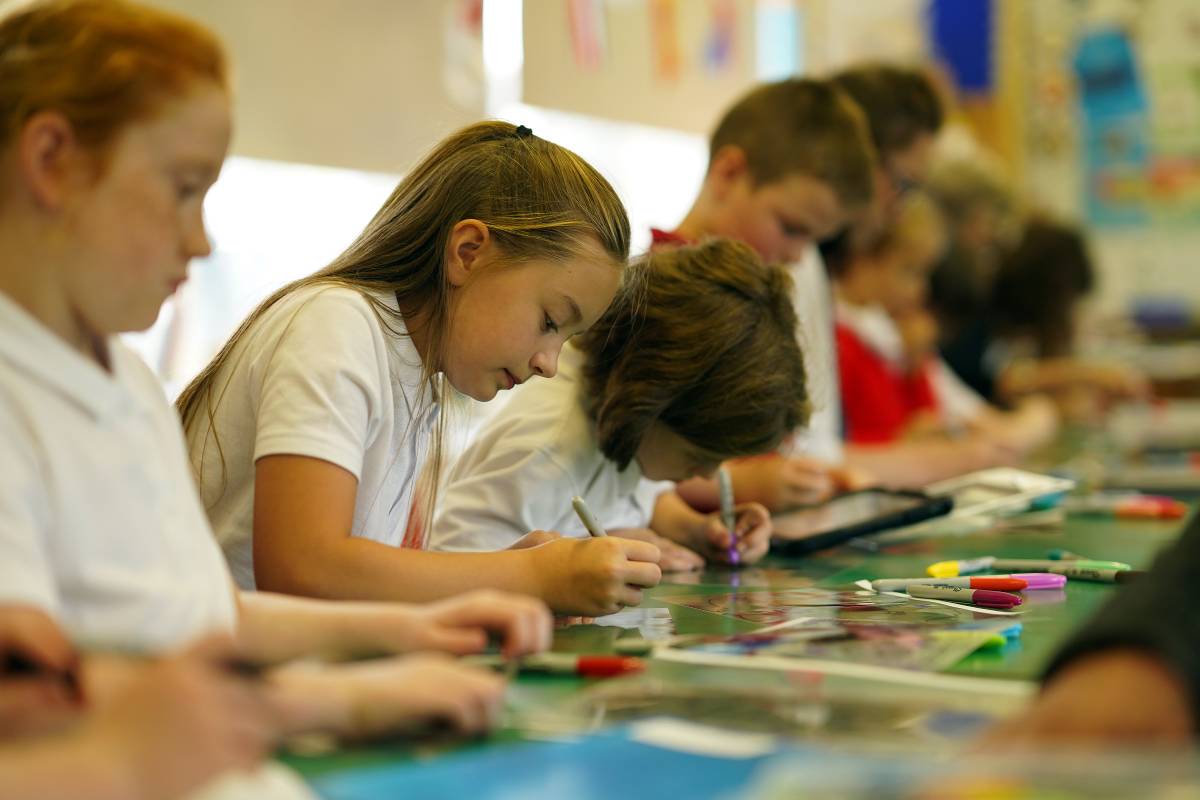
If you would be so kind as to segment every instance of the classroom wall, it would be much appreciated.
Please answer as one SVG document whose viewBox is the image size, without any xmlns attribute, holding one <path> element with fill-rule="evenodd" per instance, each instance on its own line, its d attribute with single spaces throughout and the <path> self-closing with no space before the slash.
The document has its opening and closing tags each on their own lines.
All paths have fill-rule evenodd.
<svg viewBox="0 0 1200 800">
<path fill-rule="evenodd" d="M 723 29 L 732 32 L 727 50 L 717 52 L 716 2 L 614 2 L 572 4 L 561 0 L 524 0 L 524 34 L 525 52 L 523 100 L 529 104 L 611 119 L 707 134 L 720 111 L 754 82 L 755 30 L 755 0 L 731 0 L 724 5 L 728 16 Z M 572 19 L 571 10 L 586 12 Z"/>
<path fill-rule="evenodd" d="M 482 65 L 477 36 L 474 44 L 460 16 L 465 4 L 445 0 L 149 0 L 202 21 L 216 31 L 226 43 L 234 63 L 236 129 L 233 152 L 238 155 L 391 173 L 401 172 L 447 132 L 480 118 L 484 109 Z M 448 54 L 456 67 L 446 67 Z"/>
</svg>

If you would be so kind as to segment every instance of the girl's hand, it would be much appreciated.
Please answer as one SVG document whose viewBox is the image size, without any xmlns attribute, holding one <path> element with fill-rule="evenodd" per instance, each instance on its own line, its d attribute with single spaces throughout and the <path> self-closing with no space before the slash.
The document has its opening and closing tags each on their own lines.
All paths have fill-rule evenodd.
<svg viewBox="0 0 1200 800">
<path fill-rule="evenodd" d="M 567 538 L 549 542 L 528 551 L 534 580 L 539 584 L 539 594 L 557 614 L 597 616 L 615 613 L 623 607 L 638 605 L 642 600 L 642 588 L 656 586 L 661 579 L 660 548 L 646 542 L 614 536 L 600 538 L 577 539 Z"/>
<path fill-rule="evenodd" d="M 653 544 L 659 548 L 661 556 L 658 567 L 664 572 L 692 571 L 703 568 L 705 561 L 701 555 L 682 545 L 678 544 L 648 528 L 610 529 L 609 535 L 638 540 Z"/>
<path fill-rule="evenodd" d="M 488 671 L 459 664 L 444 655 L 425 654 L 330 666 L 305 674 L 301 682 L 285 692 L 284 704 L 291 701 L 286 695 L 302 692 L 326 708 L 315 720 L 316 727 L 349 739 L 368 739 L 388 735 L 417 734 L 438 723 L 447 724 L 457 732 L 467 734 L 483 733 L 496 725 L 502 709 L 505 686 L 503 678 Z"/>
<path fill-rule="evenodd" d="M 718 511 L 707 515 L 702 533 L 703 544 L 711 560 L 730 564 L 729 550 L 735 541 L 740 563 L 752 563 L 758 561 L 768 552 L 773 528 L 769 513 L 765 507 L 757 503 L 747 503 L 735 507 L 736 517 L 734 537 L 725 525 Z"/>
<path fill-rule="evenodd" d="M 479 652 L 486 647 L 489 632 L 501 638 L 503 654 L 511 658 L 548 649 L 551 643 L 553 618 L 547 605 L 536 598 L 490 590 L 479 590 L 426 605 L 421 610 L 423 629 L 419 637 L 425 645 L 416 649 L 440 650 L 459 655 Z"/>
</svg>

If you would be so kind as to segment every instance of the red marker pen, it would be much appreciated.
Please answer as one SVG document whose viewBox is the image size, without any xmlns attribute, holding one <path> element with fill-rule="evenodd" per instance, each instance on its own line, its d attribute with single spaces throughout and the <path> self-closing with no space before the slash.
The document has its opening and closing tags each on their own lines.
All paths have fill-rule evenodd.
<svg viewBox="0 0 1200 800">
<path fill-rule="evenodd" d="M 914 598 L 947 600 L 977 605 L 984 607 L 1003 609 L 1013 608 L 1023 602 L 1021 597 L 1007 592 L 966 587 L 911 585 L 908 589 L 908 594 Z"/>
<path fill-rule="evenodd" d="M 643 659 L 629 656 L 600 654 L 583 654 L 552 652 L 545 652 L 522 657 L 515 662 L 518 671 L 568 675 L 590 678 L 602 678 L 618 676 L 644 670 L 645 664 Z M 466 657 L 464 662 L 497 668 L 506 666 L 507 662 L 501 656 L 486 656 Z"/>
</svg>

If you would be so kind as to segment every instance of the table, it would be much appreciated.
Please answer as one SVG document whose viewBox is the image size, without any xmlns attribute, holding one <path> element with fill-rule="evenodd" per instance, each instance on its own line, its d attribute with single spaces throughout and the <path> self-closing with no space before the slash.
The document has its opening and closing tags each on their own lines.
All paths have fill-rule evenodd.
<svg viewBox="0 0 1200 800">
<path fill-rule="evenodd" d="M 811 579 L 823 587 L 843 586 L 861 578 L 921 576 L 928 564 L 943 560 L 989 555 L 1017 558 L 1041 558 L 1051 548 L 1064 548 L 1093 558 L 1126 562 L 1137 568 L 1148 567 L 1157 551 L 1176 536 L 1182 527 L 1179 522 L 1131 521 L 1079 516 L 1068 518 L 1062 529 L 1030 532 L 1009 530 L 918 540 L 886 546 L 876 553 L 847 545 L 820 556 L 794 560 L 769 557 L 759 565 L 739 570 L 713 569 L 689 575 L 667 575 L 661 585 L 648 592 L 642 607 L 664 607 L 658 598 L 687 593 L 719 593 L 749 590 L 789 576 Z M 1060 597 L 1043 596 L 1029 603 L 1021 619 L 1025 630 L 1021 639 L 999 650 L 981 651 L 966 658 L 951 671 L 960 675 L 1034 681 L 1063 640 L 1116 590 L 1110 585 L 1072 582 Z M 522 731 L 509 728 L 497 732 L 486 741 L 469 743 L 388 743 L 345 749 L 330 754 L 307 757 L 291 755 L 283 760 L 308 778 L 347 768 L 435 756 L 443 751 L 495 747 L 524 739 Z M 567 652 L 610 652 L 620 629 L 595 625 L 577 625 L 557 630 L 552 649 Z M 559 676 L 521 676 L 511 690 L 516 696 L 548 703 L 563 700 L 584 689 L 589 681 Z M 679 606 L 670 606 L 676 633 L 732 633 L 754 629 L 754 624 Z M 651 671 L 665 680 L 688 682 L 697 678 L 700 666 L 651 663 Z"/>
</svg>

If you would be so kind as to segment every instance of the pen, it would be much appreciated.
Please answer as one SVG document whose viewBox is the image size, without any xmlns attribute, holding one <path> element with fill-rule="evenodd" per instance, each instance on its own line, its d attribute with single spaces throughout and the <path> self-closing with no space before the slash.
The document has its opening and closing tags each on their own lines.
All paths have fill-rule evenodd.
<svg viewBox="0 0 1200 800">
<path fill-rule="evenodd" d="M 908 588 L 908 594 L 914 598 L 948 600 L 977 605 L 983 607 L 1006 609 L 1020 605 L 1023 601 L 1019 596 L 1007 592 L 977 589 L 966 587 L 913 585 Z"/>
<path fill-rule="evenodd" d="M 1146 574 L 1144 570 L 1109 569 L 1100 569 L 1087 567 L 1071 566 L 1071 562 L 1064 562 L 1063 566 L 1054 568 L 1052 572 L 1073 580 L 1108 583 L 1126 583 L 1131 582 Z"/>
<path fill-rule="evenodd" d="M 1131 569 L 1130 565 L 1121 562 L 1097 560 L 1058 560 L 1008 559 L 995 559 L 991 568 L 1006 571 L 1045 572 L 1055 572 L 1061 574 L 1059 567 L 1069 567 L 1089 569 L 1095 569 L 1126 570 Z"/>
<path fill-rule="evenodd" d="M 588 678 L 599 678 L 612 677 L 645 670 L 645 661 L 638 657 L 605 654 L 597 655 L 551 652 L 543 652 L 508 661 L 499 655 L 481 655 L 463 659 L 465 663 L 484 667 L 501 668 L 513 663 L 519 672 L 571 675 Z"/>
<path fill-rule="evenodd" d="M 926 571 L 931 577 L 940 578 L 947 578 L 985 570 L 991 568 L 996 558 L 992 556 L 979 557 L 981 558 L 939 562 L 929 566 Z"/>
<path fill-rule="evenodd" d="M 1064 507 L 1069 513 L 1110 515 L 1118 518 L 1135 519 L 1180 519 L 1187 514 L 1187 505 L 1173 498 L 1156 495 L 1138 495 L 1109 497 L 1100 495 L 1089 497 L 1073 497 L 1064 499 Z"/>
<path fill-rule="evenodd" d="M 1120 562 L 1085 559 L 1073 560 L 1038 559 L 1005 559 L 992 556 L 986 556 L 972 559 L 939 562 L 929 566 L 926 571 L 931 577 L 946 578 L 993 569 L 1005 572 L 1052 572 L 1054 567 L 1066 565 L 1096 569 L 1131 569 L 1130 565 Z"/>
<path fill-rule="evenodd" d="M 893 591 L 904 591 L 911 586 L 940 586 L 963 587 L 974 589 L 986 589 L 1002 591 L 1020 591 L 1027 588 L 1028 581 L 1014 576 L 984 576 L 981 577 L 921 578 L 899 579 L 879 579 L 871 581 L 872 588 L 878 592 Z"/>
<path fill-rule="evenodd" d="M 737 549 L 736 530 L 736 518 L 733 487 L 730 475 L 727 469 L 723 467 L 717 470 L 722 522 L 730 533 L 731 543 L 727 552 L 728 561 L 732 565 L 738 565 L 740 561 L 740 555 Z"/>
<path fill-rule="evenodd" d="M 1026 591 L 1032 591 L 1054 589 L 1059 589 L 1066 585 L 1067 579 L 1064 575 L 1053 573 L 1013 573 L 1009 577 L 1025 580 L 1027 584 Z"/>
<path fill-rule="evenodd" d="M 583 498 L 579 496 L 575 496 L 572 500 L 572 505 L 577 515 L 592 537 L 604 537 L 607 535 L 604 529 L 600 526 L 591 513 L 586 503 Z"/>
</svg>

